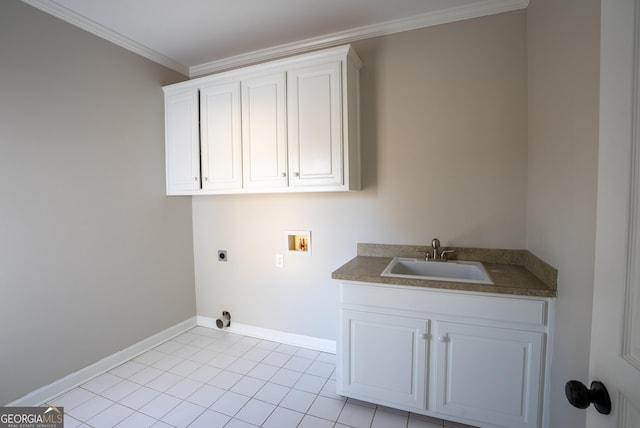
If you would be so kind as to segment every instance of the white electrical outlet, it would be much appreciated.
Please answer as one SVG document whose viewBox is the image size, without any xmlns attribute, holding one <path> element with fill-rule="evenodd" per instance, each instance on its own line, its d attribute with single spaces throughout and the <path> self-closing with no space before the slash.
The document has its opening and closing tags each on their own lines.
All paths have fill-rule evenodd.
<svg viewBox="0 0 640 428">
<path fill-rule="evenodd" d="M 276 268 L 277 267 L 282 268 L 284 265 L 284 256 L 281 254 L 276 254 L 275 259 Z"/>
</svg>

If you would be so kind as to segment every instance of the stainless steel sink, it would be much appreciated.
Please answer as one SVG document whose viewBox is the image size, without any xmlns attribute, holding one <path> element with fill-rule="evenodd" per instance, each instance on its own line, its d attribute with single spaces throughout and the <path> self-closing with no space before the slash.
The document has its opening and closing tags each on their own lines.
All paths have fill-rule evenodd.
<svg viewBox="0 0 640 428">
<path fill-rule="evenodd" d="M 398 257 L 393 259 L 380 275 L 388 277 L 410 278 L 430 280 L 494 284 L 481 262 L 463 261 L 426 261 L 421 259 L 409 258 L 400 258 Z"/>
</svg>

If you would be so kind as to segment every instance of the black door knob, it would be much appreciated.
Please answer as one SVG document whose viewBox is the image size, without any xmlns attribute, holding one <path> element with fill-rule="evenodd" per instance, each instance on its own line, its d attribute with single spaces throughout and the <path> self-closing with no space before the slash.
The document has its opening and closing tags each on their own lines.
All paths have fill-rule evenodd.
<svg viewBox="0 0 640 428">
<path fill-rule="evenodd" d="M 565 384 L 565 393 L 568 400 L 573 406 L 582 409 L 587 409 L 592 402 L 599 413 L 607 415 L 611 413 L 611 401 L 607 390 L 603 383 L 598 381 L 593 381 L 591 384 L 591 389 L 588 389 L 581 381 L 571 380 Z"/>
</svg>

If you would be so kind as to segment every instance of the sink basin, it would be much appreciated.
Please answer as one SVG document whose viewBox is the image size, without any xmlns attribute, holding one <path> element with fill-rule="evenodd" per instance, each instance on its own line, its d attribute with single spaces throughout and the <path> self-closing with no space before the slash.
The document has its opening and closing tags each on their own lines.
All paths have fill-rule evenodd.
<svg viewBox="0 0 640 428">
<path fill-rule="evenodd" d="M 446 281 L 494 284 L 481 262 L 463 261 L 428 261 L 412 258 L 401 258 L 397 257 L 392 260 L 382 273 L 381 276 Z"/>
</svg>

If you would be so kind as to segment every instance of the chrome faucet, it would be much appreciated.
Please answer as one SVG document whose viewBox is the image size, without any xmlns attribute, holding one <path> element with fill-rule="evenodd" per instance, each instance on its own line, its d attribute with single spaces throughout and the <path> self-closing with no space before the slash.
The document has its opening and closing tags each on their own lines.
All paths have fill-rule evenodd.
<svg viewBox="0 0 640 428">
<path fill-rule="evenodd" d="M 425 260 L 436 260 L 447 261 L 447 255 L 453 253 L 455 250 L 444 250 L 439 253 L 440 243 L 439 239 L 435 238 L 432 241 L 431 245 L 433 249 L 433 253 L 431 254 L 427 251 L 425 251 L 426 255 L 425 256 Z"/>
<path fill-rule="evenodd" d="M 440 243 L 439 239 L 435 238 L 432 241 L 431 245 L 433 249 L 433 253 L 429 253 L 429 251 L 424 251 L 425 253 L 425 261 L 432 260 L 436 260 L 439 258 L 438 251 L 439 246 L 440 248 Z"/>
</svg>

